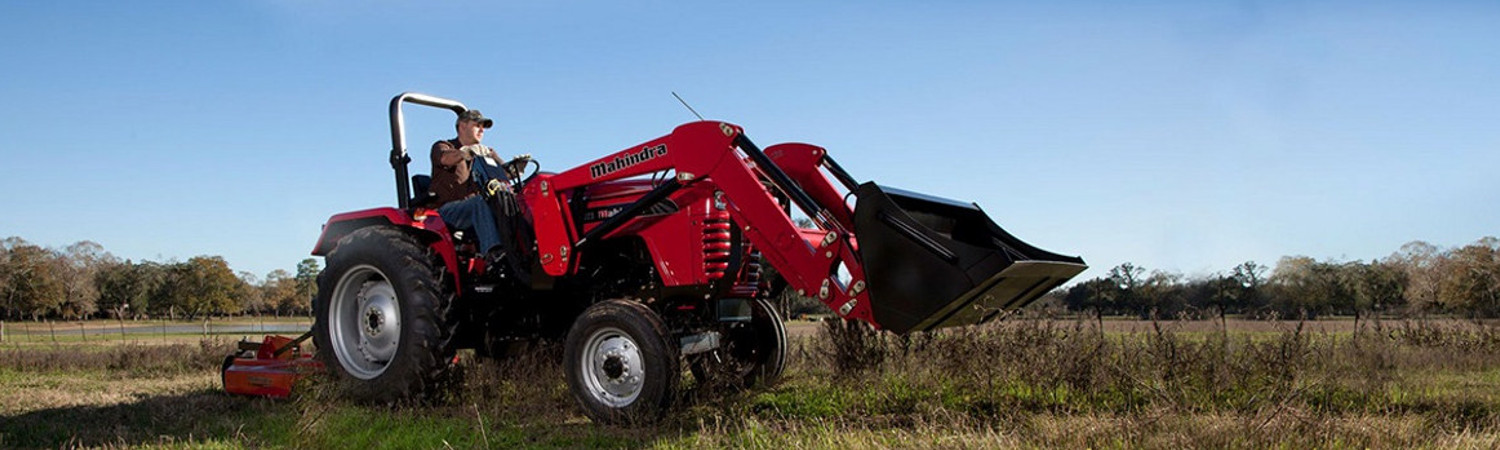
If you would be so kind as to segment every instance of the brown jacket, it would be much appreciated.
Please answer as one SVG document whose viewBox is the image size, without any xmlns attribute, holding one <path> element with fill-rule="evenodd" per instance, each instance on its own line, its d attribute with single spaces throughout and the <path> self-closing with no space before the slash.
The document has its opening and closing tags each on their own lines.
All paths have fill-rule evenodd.
<svg viewBox="0 0 1500 450">
<path fill-rule="evenodd" d="M 470 171 L 473 157 L 459 150 L 462 146 L 456 137 L 455 139 L 440 141 L 433 144 L 431 151 L 432 178 L 429 190 L 437 199 L 439 205 L 445 204 L 452 201 L 464 199 L 477 193 L 479 189 L 470 182 Z"/>
</svg>

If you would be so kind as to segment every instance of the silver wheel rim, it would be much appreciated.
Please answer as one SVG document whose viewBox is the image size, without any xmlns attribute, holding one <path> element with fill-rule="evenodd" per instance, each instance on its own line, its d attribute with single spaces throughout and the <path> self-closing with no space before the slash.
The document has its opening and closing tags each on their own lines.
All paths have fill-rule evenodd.
<svg viewBox="0 0 1500 450">
<path fill-rule="evenodd" d="M 581 357 L 582 378 L 585 389 L 590 396 L 600 403 L 617 408 L 628 406 L 640 395 L 645 379 L 644 363 L 640 348 L 630 336 L 618 328 L 609 327 L 596 330 L 586 342 Z"/>
<path fill-rule="evenodd" d="M 355 378 L 369 380 L 381 375 L 389 366 L 395 355 L 401 331 L 399 302 L 394 289 L 384 274 L 372 266 L 360 265 L 346 271 L 333 292 L 328 313 L 330 339 L 333 351 L 344 370 Z"/>
</svg>

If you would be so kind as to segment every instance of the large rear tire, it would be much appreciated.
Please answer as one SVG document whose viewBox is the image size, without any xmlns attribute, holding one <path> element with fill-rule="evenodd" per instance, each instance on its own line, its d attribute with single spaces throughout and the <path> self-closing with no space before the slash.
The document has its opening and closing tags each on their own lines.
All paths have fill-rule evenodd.
<svg viewBox="0 0 1500 450">
<path fill-rule="evenodd" d="M 743 389 L 774 383 L 784 372 L 787 348 L 786 332 L 782 318 L 765 299 L 756 299 L 752 305 L 750 322 L 727 322 L 720 328 L 721 338 L 720 348 L 694 356 L 691 360 L 691 369 L 695 379 L 701 385 L 735 389 Z"/>
<path fill-rule="evenodd" d="M 611 300 L 590 306 L 575 322 L 568 334 L 565 345 L 564 367 L 569 387 L 586 414 L 597 423 L 616 425 L 629 425 L 655 422 L 663 416 L 675 399 L 680 376 L 679 347 L 669 342 L 668 332 L 658 315 L 642 304 L 624 300 Z"/>
<path fill-rule="evenodd" d="M 346 235 L 326 257 L 327 268 L 318 277 L 318 295 L 314 304 L 314 342 L 318 349 L 317 356 L 335 377 L 344 394 L 357 400 L 378 403 L 390 403 L 430 393 L 449 368 L 450 342 L 453 329 L 447 316 L 452 300 L 451 289 L 446 288 L 440 259 L 428 248 L 406 233 L 390 227 L 367 227 Z"/>
</svg>

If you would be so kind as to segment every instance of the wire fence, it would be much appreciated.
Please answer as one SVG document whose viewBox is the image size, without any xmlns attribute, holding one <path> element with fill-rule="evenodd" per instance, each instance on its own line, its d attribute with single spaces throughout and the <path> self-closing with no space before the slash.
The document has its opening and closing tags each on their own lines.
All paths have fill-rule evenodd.
<svg viewBox="0 0 1500 450">
<path fill-rule="evenodd" d="M 0 345 L 15 345 L 124 342 L 146 343 L 157 342 L 166 343 L 187 338 L 233 337 L 237 336 L 252 337 L 268 334 L 300 334 L 310 328 L 312 322 L 282 319 L 251 318 L 246 320 L 230 320 L 226 321 L 120 320 L 13 322 L 0 321 Z"/>
</svg>

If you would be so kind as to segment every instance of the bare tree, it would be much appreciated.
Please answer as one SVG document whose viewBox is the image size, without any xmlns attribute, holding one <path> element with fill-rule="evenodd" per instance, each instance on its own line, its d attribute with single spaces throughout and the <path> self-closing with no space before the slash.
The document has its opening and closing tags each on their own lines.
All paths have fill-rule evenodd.
<svg viewBox="0 0 1500 450">
<path fill-rule="evenodd" d="M 240 282 L 237 287 L 234 295 L 235 301 L 239 306 L 239 309 L 252 313 L 259 314 L 268 309 L 261 287 L 262 282 L 256 274 L 246 271 L 238 271 L 237 276 Z"/>
<path fill-rule="evenodd" d="M 115 260 L 113 256 L 104 250 L 102 246 L 92 241 L 80 241 L 67 247 L 59 257 L 64 291 L 64 298 L 60 309 L 64 317 L 85 318 L 92 315 L 98 310 L 99 292 L 96 278 L 102 266 Z"/>
<path fill-rule="evenodd" d="M 1111 298 L 1106 299 L 1116 308 L 1127 310 L 1135 310 L 1140 303 L 1139 290 L 1144 280 L 1146 270 L 1129 262 L 1125 262 L 1111 269 L 1105 277 L 1119 289 L 1112 292 Z"/>
<path fill-rule="evenodd" d="M 1413 241 L 1401 246 L 1399 250 L 1386 258 L 1387 262 L 1398 268 L 1404 275 L 1406 281 L 1404 295 L 1407 304 L 1420 310 L 1432 310 L 1440 307 L 1438 296 L 1439 287 L 1446 258 L 1443 251 L 1434 245 L 1421 241 Z"/>
</svg>

